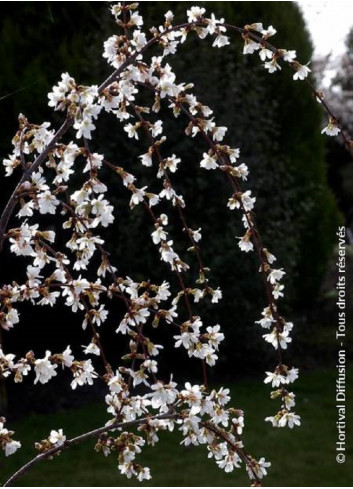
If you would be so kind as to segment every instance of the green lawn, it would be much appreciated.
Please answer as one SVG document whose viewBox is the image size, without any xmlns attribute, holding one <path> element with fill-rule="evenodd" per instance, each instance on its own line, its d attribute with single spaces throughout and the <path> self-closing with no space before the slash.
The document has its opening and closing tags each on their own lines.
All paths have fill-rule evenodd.
<svg viewBox="0 0 353 489">
<path fill-rule="evenodd" d="M 349 393 L 353 392 L 352 376 L 348 379 L 347 390 L 348 397 L 347 412 L 348 421 L 346 463 L 339 466 L 335 460 L 336 426 L 337 416 L 335 406 L 335 385 L 336 373 L 333 369 L 302 374 L 296 384 L 297 404 L 296 412 L 302 416 L 302 427 L 293 430 L 273 428 L 262 420 L 274 412 L 276 402 L 268 399 L 269 388 L 258 381 L 243 381 L 233 386 L 233 403 L 246 411 L 244 441 L 249 452 L 258 458 L 262 456 L 273 463 L 264 482 L 266 486 L 353 486 L 352 453 L 353 430 L 352 425 L 352 405 Z M 249 486 L 248 480 L 243 469 L 227 475 L 218 468 L 212 460 L 208 460 L 206 449 L 202 447 L 184 449 L 180 444 L 178 433 L 162 434 L 160 443 L 153 448 L 147 447 L 137 460 L 142 464 L 150 466 L 153 477 L 149 482 L 143 484 L 121 477 L 118 472 L 116 460 L 113 455 L 107 458 L 93 451 L 93 440 L 69 449 L 53 460 L 41 462 L 17 482 L 19 486 L 172 486 Z M 7 459 L 1 456 L 1 482 L 5 481 L 7 476 L 34 455 L 33 440 L 40 440 L 48 436 L 50 429 L 62 427 L 69 438 L 86 430 L 103 425 L 107 419 L 102 406 L 94 405 L 82 409 L 45 416 L 31 415 L 12 426 L 16 431 L 16 438 L 21 440 L 23 448 Z"/>
</svg>

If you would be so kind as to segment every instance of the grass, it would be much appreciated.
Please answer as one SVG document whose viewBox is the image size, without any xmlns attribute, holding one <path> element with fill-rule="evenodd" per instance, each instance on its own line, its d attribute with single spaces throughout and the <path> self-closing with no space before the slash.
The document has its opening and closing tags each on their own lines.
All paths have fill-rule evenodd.
<svg viewBox="0 0 353 489">
<path fill-rule="evenodd" d="M 353 486 L 352 455 L 352 406 L 347 405 L 347 440 L 346 463 L 339 465 L 335 459 L 335 446 L 337 437 L 336 422 L 338 417 L 335 406 L 335 391 L 336 371 L 331 369 L 302 374 L 296 385 L 297 403 L 296 412 L 302 416 L 302 427 L 293 430 L 273 428 L 262 420 L 275 411 L 275 401 L 268 400 L 269 388 L 258 381 L 242 381 L 233 386 L 233 405 L 243 408 L 245 412 L 244 442 L 249 452 L 257 458 L 264 457 L 273 463 L 264 482 L 265 486 Z M 217 467 L 213 460 L 208 460 L 206 449 L 202 447 L 183 448 L 180 444 L 179 433 L 161 433 L 161 442 L 154 447 L 146 447 L 139 457 L 138 462 L 151 468 L 153 479 L 142 484 L 119 475 L 116 458 L 112 455 L 107 458 L 93 451 L 93 440 L 67 450 L 53 460 L 41 462 L 17 482 L 19 486 L 113 486 L 246 486 L 250 485 L 243 469 L 227 475 Z M 16 430 L 16 438 L 21 440 L 23 448 L 7 459 L 1 456 L 0 475 L 2 484 L 15 469 L 34 456 L 33 441 L 45 438 L 53 428 L 63 428 L 67 436 L 71 437 L 104 424 L 107 419 L 103 406 L 92 405 L 80 409 L 49 415 L 31 415 L 11 426 Z M 351 377 L 347 386 L 348 398 L 353 386 Z"/>
</svg>

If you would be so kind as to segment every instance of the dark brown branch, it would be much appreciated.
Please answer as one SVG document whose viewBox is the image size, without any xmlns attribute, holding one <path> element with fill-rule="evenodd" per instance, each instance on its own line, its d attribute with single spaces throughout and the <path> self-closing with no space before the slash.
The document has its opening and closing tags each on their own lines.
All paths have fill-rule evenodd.
<svg viewBox="0 0 353 489">
<path fill-rule="evenodd" d="M 47 459 L 53 455 L 69 447 L 100 435 L 105 432 L 108 432 L 117 429 L 125 429 L 137 425 L 147 423 L 151 420 L 155 419 L 159 420 L 175 418 L 179 416 L 173 412 L 169 412 L 164 414 L 155 416 L 151 416 L 123 423 L 115 423 L 109 426 L 104 426 L 78 436 L 69 440 L 66 440 L 63 445 L 54 447 L 38 455 L 23 466 L 8 479 L 3 485 L 3 487 L 7 487 L 11 486 L 21 477 L 25 474 L 35 465 L 41 461 Z"/>
</svg>

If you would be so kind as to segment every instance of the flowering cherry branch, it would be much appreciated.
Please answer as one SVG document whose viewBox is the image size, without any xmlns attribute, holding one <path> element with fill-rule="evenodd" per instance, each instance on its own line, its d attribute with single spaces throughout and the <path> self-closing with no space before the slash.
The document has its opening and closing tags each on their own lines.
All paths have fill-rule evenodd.
<svg viewBox="0 0 353 489">
<path fill-rule="evenodd" d="M 50 460 L 55 455 L 72 446 L 83 442 L 91 438 L 96 438 L 109 432 L 118 430 L 120 431 L 134 426 L 138 424 L 148 423 L 154 420 L 172 419 L 178 416 L 171 412 L 156 416 L 153 418 L 148 417 L 137 420 L 121 423 L 118 422 L 109 426 L 104 426 L 85 433 L 68 440 L 66 439 L 61 430 L 57 431 L 53 430 L 49 438 L 47 446 L 44 451 L 43 451 L 12 475 L 3 485 L 3 487 L 7 487 L 12 486 L 15 482 L 32 468 L 36 464 L 44 460 Z"/>
<path fill-rule="evenodd" d="M 243 236 L 237 237 L 240 250 L 257 254 L 268 300 L 258 324 L 267 331 L 262 337 L 277 350 L 278 363 L 273 372 L 266 372 L 265 382 L 272 385 L 271 397 L 281 399 L 280 409 L 272 416 L 265 418 L 275 427 L 300 425 L 300 417 L 293 412 L 296 397 L 287 388 L 298 376 L 298 369 L 283 364 L 283 352 L 291 341 L 292 323 L 285 320 L 279 312 L 278 301 L 284 294 L 283 268 L 272 268 L 276 259 L 263 244 L 255 219 L 254 208 L 256 199 L 243 186 L 249 174 L 248 165 L 239 162 L 240 150 L 223 144 L 227 128 L 216 124 L 211 109 L 200 102 L 192 92 L 193 84 L 177 83 L 175 74 L 165 58 L 176 53 L 178 48 L 193 31 L 201 38 L 212 37 L 215 49 L 230 44 L 227 30 L 237 31 L 244 40 L 243 54 L 258 53 L 269 74 L 280 70 L 282 60 L 294 70 L 293 80 L 305 80 L 330 117 L 328 126 L 322 131 L 331 136 L 341 132 L 347 146 L 351 144 L 319 92 L 306 80 L 311 68 L 296 61 L 296 52 L 275 47 L 267 41 L 277 31 L 271 26 L 265 30 L 260 22 L 242 28 L 225 24 L 223 19 L 206 18 L 204 8 L 192 7 L 187 11 L 187 22 L 173 27 L 173 12 L 167 12 L 162 26 L 152 28 L 149 41 L 141 29 L 143 22 L 135 4 L 118 3 L 110 9 L 122 33 L 111 37 L 105 42 L 103 56 L 115 70 L 100 86 L 81 86 L 66 72 L 49 95 L 49 107 L 66 113 L 66 120 L 55 133 L 47 122 L 39 126 L 29 123 L 23 115 L 19 116 L 19 129 L 13 139 L 14 151 L 4 162 L 7 177 L 21 167 L 22 175 L 0 218 L 0 251 L 6 238 L 11 253 L 28 259 L 25 283 L 4 284 L 0 291 L 0 327 L 6 331 L 20 322 L 20 303 L 26 301 L 38 306 L 55 306 L 60 300 L 75 313 L 83 313 L 82 329 L 89 329 L 92 338 L 87 346 L 82 346 L 84 355 L 93 357 L 78 361 L 69 346 L 61 353 L 52 354 L 48 349 L 42 359 L 29 350 L 21 359 L 0 349 L 0 376 L 20 382 L 33 371 L 35 375 L 34 383 L 46 383 L 58 374 L 58 367 L 69 369 L 73 377 L 71 388 L 102 382 L 106 390 L 105 401 L 110 418 L 105 426 L 67 441 L 62 429 L 52 431 L 47 438 L 35 444 L 39 454 L 15 473 L 4 485 L 10 485 L 37 463 L 60 453 L 63 449 L 92 437 L 99 437 L 95 448 L 107 456 L 115 450 L 118 456 L 120 472 L 128 477 L 136 476 L 140 481 L 151 478 L 149 469 L 136 463 L 135 459 L 144 444 L 155 445 L 159 431 L 176 429 L 181 432 L 184 445 L 204 445 L 221 469 L 230 472 L 244 464 L 252 482 L 258 486 L 270 465 L 262 456 L 258 461 L 246 452 L 242 439 L 244 416 L 242 410 L 227 406 L 231 399 L 227 388 L 213 389 L 209 386 L 207 369 L 215 364 L 224 335 L 219 324 L 207 326 L 196 310 L 203 299 L 217 304 L 222 298 L 222 290 L 210 286 L 200 249 L 201 228 L 192 230 L 186 217 L 186 200 L 173 186 L 171 175 L 178 170 L 181 160 L 175 154 L 165 156 L 163 145 L 166 139 L 162 120 L 155 120 L 163 104 L 167 104 L 174 116 L 186 119 L 186 135 L 193 138 L 199 134 L 208 147 L 199 165 L 210 174 L 212 170 L 222 171 L 232 190 L 226 207 L 241 212 L 245 231 Z M 116 216 L 101 170 L 104 166 L 118 175 L 131 195 L 129 205 L 131 211 L 141 204 L 151 219 L 153 227 L 151 237 L 161 259 L 178 279 L 179 289 L 175 292 L 164 278 L 162 284 L 152 284 L 149 280 L 138 282 L 127 276 L 121 276 L 105 245 L 104 230 L 114 223 Z M 123 167 L 111 162 L 102 154 L 92 152 L 89 144 L 101 112 L 111 114 L 122 124 L 129 139 L 145 137 L 150 147 L 138 159 L 143 167 L 157 167 L 156 181 L 161 182 L 158 194 L 137 186 L 137 178 Z M 167 379 L 159 373 L 158 359 L 164 348 L 152 340 L 162 323 L 168 326 L 175 347 L 185 349 L 189 358 L 200 359 L 202 366 L 202 383 L 193 385 L 189 381 L 180 387 L 171 373 Z M 125 310 L 115 332 L 125 339 L 126 350 L 122 358 L 129 366 L 112 364 L 105 353 L 102 331 L 108 321 L 109 312 L 104 301 L 116 300 L 124 302 Z M 162 202 L 175 210 L 197 263 L 199 275 L 195 285 L 188 284 L 189 265 L 176 251 L 168 229 L 170 216 L 152 209 Z M 36 218 L 48 214 L 56 217 L 66 237 L 65 252 L 58 249 L 55 231 L 40 230 Z M 2 419 L 0 423 L 0 445 L 7 456 L 17 451 L 22 444 L 15 440 Z M 152 92 L 155 103 L 150 107 L 141 107 L 136 99 L 143 88 Z M 163 53 L 146 62 L 143 54 L 156 44 Z M 20 226 L 8 229 L 10 220 L 18 204 Z M 85 181 L 76 189 L 70 177 L 77 171 Z M 63 142 L 69 130 L 75 130 L 75 142 Z M 98 270 L 92 257 L 98 255 L 100 259 Z M 108 433 L 118 429 L 119 435 L 116 439 Z M 96 368 L 95 356 L 100 357 L 102 364 Z"/>
</svg>

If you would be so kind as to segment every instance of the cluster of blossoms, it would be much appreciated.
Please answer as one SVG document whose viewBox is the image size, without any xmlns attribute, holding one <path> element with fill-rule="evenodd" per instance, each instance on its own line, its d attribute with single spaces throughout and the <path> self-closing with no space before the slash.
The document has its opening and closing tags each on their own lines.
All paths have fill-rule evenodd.
<svg viewBox="0 0 353 489">
<path fill-rule="evenodd" d="M 5 456 L 8 456 L 14 453 L 21 447 L 21 443 L 10 438 L 14 435 L 14 431 L 10 431 L 6 428 L 4 426 L 6 419 L 2 417 L 1 419 L 0 417 L 0 445 L 3 450 L 4 450 L 5 454 Z"/>
<path fill-rule="evenodd" d="M 240 160 L 240 150 L 222 143 L 228 128 L 217 125 L 211 109 L 200 102 L 192 92 L 193 84 L 177 83 L 176 76 L 165 58 L 176 53 L 179 46 L 194 31 L 200 38 L 213 37 L 213 47 L 222 48 L 230 43 L 224 19 L 206 18 L 204 8 L 192 7 L 187 11 L 188 24 L 173 26 L 173 12 L 166 12 L 164 25 L 150 29 L 150 40 L 142 30 L 143 22 L 135 4 L 119 3 L 110 8 L 123 34 L 110 37 L 105 43 L 103 56 L 116 71 L 99 86 L 80 86 L 67 72 L 49 94 L 49 106 L 68 115 L 65 123 L 56 134 L 47 122 L 39 126 L 30 124 L 22 114 L 19 119 L 19 129 L 13 139 L 14 151 L 4 162 L 6 175 L 11 175 L 19 166 L 24 171 L 12 204 L 19 204 L 17 215 L 21 225 L 6 232 L 11 253 L 28 259 L 25 282 L 5 285 L 0 289 L 0 326 L 7 331 L 20 321 L 20 303 L 26 301 L 39 306 L 54 306 L 59 300 L 82 318 L 82 327 L 89 335 L 88 344 L 81 346 L 85 360 L 76 359 L 69 345 L 63 353 L 52 353 L 48 350 L 43 358 L 37 358 L 31 350 L 19 359 L 0 350 L 0 375 L 21 383 L 30 372 L 34 373 L 34 383 L 47 383 L 63 368 L 69 369 L 73 377 L 71 389 L 103 380 L 108 390 L 105 399 L 110 420 L 98 431 L 96 449 L 106 455 L 117 452 L 120 472 L 128 477 L 135 476 L 141 481 L 151 477 L 149 469 L 138 464 L 135 459 L 145 444 L 153 445 L 159 440 L 158 431 L 178 429 L 183 436 L 182 445 L 206 445 L 209 457 L 214 459 L 219 467 L 228 473 L 244 464 L 251 480 L 258 486 L 269 465 L 264 458 L 256 460 L 247 453 L 242 442 L 244 416 L 241 410 L 226 406 L 230 402 L 229 389 L 209 390 L 206 366 L 214 366 L 224 335 L 219 324 L 209 326 L 192 310 L 202 299 L 217 303 L 222 299 L 222 290 L 211 286 L 201 255 L 202 230 L 189 228 L 185 215 L 185 198 L 174 189 L 172 179 L 182 162 L 176 154 L 163 155 L 164 133 L 163 121 L 156 118 L 163 104 L 171 110 L 174 116 L 186 118 L 185 134 L 193 138 L 201 136 L 208 144 L 199 165 L 208 172 L 221 171 L 230 182 L 232 192 L 227 205 L 229 210 L 241 212 L 245 235 L 237 238 L 240 251 L 257 253 L 269 300 L 258 323 L 266 332 L 262 337 L 279 352 L 279 362 L 273 372 L 266 372 L 265 382 L 277 388 L 270 397 L 282 399 L 280 410 L 267 420 L 277 427 L 300 425 L 300 418 L 293 412 L 294 394 L 286 389 L 298 376 L 298 370 L 282 364 L 281 353 L 291 341 L 290 335 L 293 325 L 279 314 L 277 302 L 284 295 L 283 268 L 272 268 L 276 258 L 262 245 L 253 211 L 256 200 L 249 190 L 241 189 L 249 174 L 248 166 Z M 119 276 L 117 267 L 112 264 L 105 246 L 104 231 L 116 220 L 116 212 L 108 197 L 108 187 L 102 180 L 103 166 L 119 176 L 123 185 L 131 194 L 129 204 L 131 210 L 143 205 L 151 221 L 151 237 L 160 258 L 178 278 L 181 288 L 174 294 L 168 281 L 157 284 Z M 156 178 L 161 184 L 158 193 L 150 192 L 147 186 L 139 186 L 134 175 L 90 149 L 90 140 L 101 112 L 111 113 L 122 124 L 127 137 L 134 140 L 144 136 L 149 145 L 139 159 L 142 166 L 156 169 Z M 163 352 L 163 346 L 152 341 L 149 331 L 154 332 L 163 322 L 171 329 L 175 348 L 183 347 L 189 356 L 203 362 L 203 384 L 178 386 L 171 375 L 168 380 L 159 377 L 158 358 Z M 258 53 L 270 74 L 280 69 L 279 60 L 289 63 L 294 71 L 293 80 L 304 80 L 311 70 L 297 61 L 295 51 L 274 48 L 267 41 L 277 31 L 271 26 L 265 30 L 260 22 L 236 29 L 244 39 L 244 54 Z M 127 338 L 127 350 L 122 359 L 131 366 L 111 366 L 105 355 L 103 341 L 97 330 L 110 321 L 107 303 L 116 299 L 123 302 L 127 311 L 115 327 L 117 335 Z M 176 251 L 169 230 L 169 218 L 164 209 L 171 207 L 178 211 L 189 248 L 197 258 L 199 273 L 195 284 L 187 286 L 185 276 L 190 267 Z M 66 239 L 65 250 L 57 250 L 56 232 L 40 229 L 34 219 L 47 214 L 57 216 L 56 231 L 61 224 Z M 35 446 L 41 453 L 60 451 L 71 443 L 60 429 Z M 7 456 L 20 446 L 0 421 L 0 442 Z M 152 107 L 138 106 L 138 94 L 142 88 L 152 92 L 154 99 Z M 145 62 L 144 53 L 156 43 L 163 52 Z M 63 142 L 62 137 L 70 127 L 74 127 L 76 142 Z M 326 134 L 337 134 L 336 122 L 331 119 Z M 75 189 L 71 178 L 74 173 L 82 176 L 79 187 Z M 126 430 L 126 426 L 138 426 L 139 436 Z M 153 211 L 163 202 L 163 213 Z M 118 436 L 110 436 L 114 430 L 119 430 Z"/>
<path fill-rule="evenodd" d="M 35 445 L 36 450 L 41 454 L 45 454 L 49 459 L 48 451 L 56 448 L 63 447 L 66 441 L 66 437 L 64 434 L 62 429 L 57 430 L 51 430 L 49 437 L 45 439 L 41 440 L 41 442 L 36 442 Z M 54 454 L 58 454 L 60 451 L 54 451 Z"/>
<path fill-rule="evenodd" d="M 61 354 L 53 354 L 48 350 L 43 358 L 36 358 L 32 351 L 28 352 L 25 357 L 15 360 L 15 355 L 11 354 L 5 355 L 0 348 L 0 373 L 2 377 L 6 378 L 12 375 L 15 383 L 19 383 L 23 381 L 23 376 L 27 376 L 29 372 L 33 371 L 35 375 L 34 384 L 38 383 L 45 384 L 57 375 L 57 367 L 60 366 L 70 369 L 73 375 L 73 380 L 71 384 L 72 389 L 85 384 L 92 385 L 94 380 L 97 376 L 90 359 L 81 361 L 75 360 L 69 345 Z M 87 347 L 83 347 L 86 354 L 98 354 L 94 349 L 94 342 Z"/>
</svg>

